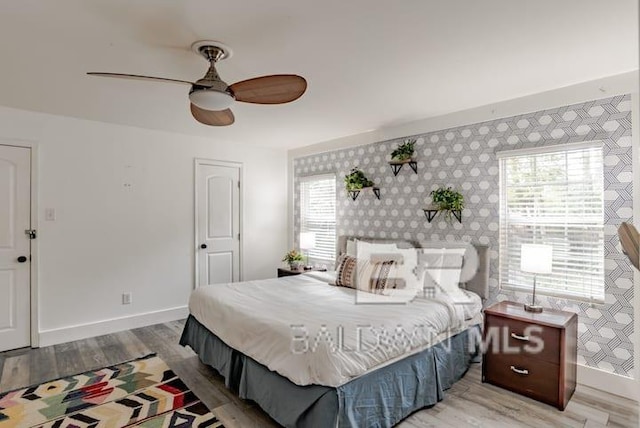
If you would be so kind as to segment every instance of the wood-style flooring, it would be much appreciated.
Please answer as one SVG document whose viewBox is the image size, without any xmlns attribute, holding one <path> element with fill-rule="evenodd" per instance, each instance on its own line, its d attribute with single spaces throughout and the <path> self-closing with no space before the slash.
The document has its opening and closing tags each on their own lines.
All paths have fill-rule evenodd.
<svg viewBox="0 0 640 428">
<path fill-rule="evenodd" d="M 225 388 L 223 379 L 214 370 L 203 364 L 191 350 L 177 344 L 185 321 L 176 321 L 38 349 L 24 349 L 0 353 L 0 392 L 9 390 L 130 360 L 153 352 L 157 353 L 196 394 L 214 411 L 227 427 L 278 427 L 255 403 L 242 400 Z M 475 364 L 468 373 L 447 392 L 445 400 L 431 408 L 418 411 L 397 426 L 402 428 L 425 427 L 558 427 L 638 427 L 638 406 L 635 402 L 587 388 L 579 388 L 564 412 L 532 400 L 480 382 L 480 365 Z"/>
</svg>

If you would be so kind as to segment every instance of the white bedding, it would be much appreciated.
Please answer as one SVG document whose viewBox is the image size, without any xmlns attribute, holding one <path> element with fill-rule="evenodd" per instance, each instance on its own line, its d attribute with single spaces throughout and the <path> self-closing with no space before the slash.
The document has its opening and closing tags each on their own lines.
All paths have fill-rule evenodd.
<svg viewBox="0 0 640 428">
<path fill-rule="evenodd" d="M 475 308 L 467 307 L 463 311 L 460 306 L 441 300 L 418 298 L 406 305 L 388 304 L 355 305 L 354 289 L 328 285 L 331 276 L 316 273 L 273 279 L 214 285 L 200 287 L 192 293 L 189 304 L 190 314 L 228 345 L 250 357 L 298 385 L 316 384 L 337 387 L 371 370 L 432 345 L 466 328 L 465 318 L 469 319 L 480 313 L 481 305 L 479 296 L 474 295 Z"/>
</svg>

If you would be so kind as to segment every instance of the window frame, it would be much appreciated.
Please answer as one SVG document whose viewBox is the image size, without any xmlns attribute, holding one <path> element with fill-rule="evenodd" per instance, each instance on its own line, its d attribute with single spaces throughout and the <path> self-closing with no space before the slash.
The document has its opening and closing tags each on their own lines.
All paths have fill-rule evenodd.
<svg viewBox="0 0 640 428">
<path fill-rule="evenodd" d="M 328 264 L 334 264 L 336 259 L 337 231 L 337 173 L 325 173 L 321 174 L 317 174 L 300 177 L 298 178 L 299 188 L 298 192 L 299 204 L 298 233 L 294 240 L 299 248 L 299 235 L 300 233 L 309 231 L 316 232 L 316 240 L 318 232 L 314 230 L 309 230 L 305 228 L 304 213 L 304 194 L 303 196 L 305 182 L 306 183 L 314 181 L 333 180 L 333 191 L 334 195 L 333 200 L 334 217 L 333 222 L 333 247 L 330 258 L 319 257 L 313 254 L 315 250 L 309 250 L 309 259 L 315 261 Z"/>
<path fill-rule="evenodd" d="M 604 154 L 602 141 L 589 141 L 579 143 L 572 143 L 502 151 L 496 153 L 499 164 L 499 228 L 498 232 L 499 246 L 499 285 L 500 289 L 522 292 L 532 292 L 532 284 L 515 285 L 507 283 L 503 276 L 509 268 L 503 266 L 504 258 L 509 258 L 508 254 L 503 254 L 503 251 L 509 251 L 509 245 L 505 249 L 503 244 L 508 242 L 508 226 L 504 222 L 509 220 L 504 216 L 506 199 L 506 192 L 505 161 L 510 158 L 545 155 L 583 150 L 597 149 L 601 150 L 602 172 L 602 193 L 600 197 L 602 212 L 601 222 L 595 226 L 601 229 L 596 231 L 602 235 L 601 249 L 602 260 L 600 265 L 603 269 L 598 273 L 602 278 L 602 289 L 591 286 L 584 286 L 582 294 L 560 290 L 556 290 L 538 285 L 536 289 L 536 294 L 584 302 L 600 304 L 604 303 L 606 294 L 606 262 L 604 248 L 606 241 L 605 231 L 606 227 L 604 212 L 604 195 L 605 191 L 604 184 Z M 531 222 L 530 225 L 549 226 L 543 222 Z M 570 224 L 577 224 L 565 222 L 565 228 Z M 568 239 L 564 242 L 573 242 Z"/>
</svg>

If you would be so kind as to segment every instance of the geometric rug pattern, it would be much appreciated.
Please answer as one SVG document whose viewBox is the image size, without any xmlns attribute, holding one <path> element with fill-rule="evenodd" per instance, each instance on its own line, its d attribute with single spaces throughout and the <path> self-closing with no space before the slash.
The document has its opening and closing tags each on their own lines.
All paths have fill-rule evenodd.
<svg viewBox="0 0 640 428">
<path fill-rule="evenodd" d="M 0 394 L 0 427 L 125 427 L 132 426 L 153 428 L 168 427 L 223 427 L 222 423 L 174 373 L 162 360 L 153 354 L 136 360 L 47 382 L 42 384 Z"/>
<path fill-rule="evenodd" d="M 496 117 L 492 120 L 422 133 L 299 157 L 293 160 L 294 178 L 294 237 L 300 232 L 300 185 L 302 177 L 326 174 L 336 174 L 336 227 L 339 234 L 397 239 L 457 241 L 486 244 L 490 246 L 490 295 L 486 305 L 502 300 L 524 302 L 530 299 L 531 295 L 501 287 L 499 275 L 499 177 L 498 152 L 526 148 L 592 141 L 602 143 L 604 157 L 605 299 L 604 304 L 593 304 L 576 300 L 539 295 L 541 305 L 550 308 L 567 309 L 578 313 L 578 360 L 580 364 L 629 377 L 633 375 L 635 355 L 632 339 L 634 331 L 633 299 L 634 295 L 633 272 L 631 265 L 621 250 L 616 230 L 623 221 L 633 223 L 633 179 L 640 171 L 633 171 L 632 150 L 632 104 L 630 95 L 620 95 L 607 98 L 531 112 L 509 117 Z M 430 191 L 441 186 L 450 186 L 461 191 L 466 200 L 461 222 L 446 223 L 440 216 L 428 223 L 421 208 L 431 204 Z M 354 202 L 344 190 L 343 177 L 356 165 L 380 188 L 380 201 L 370 192 L 363 192 Z M 405 166 L 395 177 L 388 163 L 391 152 L 406 138 L 414 138 L 418 173 Z"/>
</svg>

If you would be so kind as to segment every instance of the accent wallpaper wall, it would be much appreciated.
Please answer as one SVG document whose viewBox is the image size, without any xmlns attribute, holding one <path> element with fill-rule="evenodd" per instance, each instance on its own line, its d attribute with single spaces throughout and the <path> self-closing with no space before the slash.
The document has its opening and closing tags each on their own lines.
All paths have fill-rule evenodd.
<svg viewBox="0 0 640 428">
<path fill-rule="evenodd" d="M 461 240 L 491 245 L 491 296 L 487 304 L 506 299 L 522 302 L 530 295 L 500 289 L 498 282 L 499 204 L 499 168 L 495 152 L 512 149 L 596 140 L 602 141 L 604 153 L 605 217 L 605 254 L 606 302 L 600 306 L 552 297 L 542 297 L 542 304 L 546 307 L 572 310 L 579 313 L 579 363 L 631 378 L 633 369 L 633 344 L 630 339 L 633 332 L 633 271 L 618 243 L 617 228 L 622 221 L 633 221 L 632 181 L 631 96 L 625 95 L 531 113 L 329 152 L 294 159 L 294 237 L 299 233 L 299 177 L 335 172 L 337 179 L 337 234 L 424 240 Z M 441 186 L 451 186 L 462 191 L 466 204 L 461 223 L 449 224 L 438 218 L 429 224 L 421 209 L 430 203 L 429 191 Z M 364 192 L 354 201 L 349 198 L 343 186 L 343 177 L 356 165 L 381 188 L 381 197 L 378 201 L 372 193 Z M 395 178 L 388 163 L 391 151 L 407 137 L 416 138 L 417 175 L 406 165 Z"/>
</svg>

